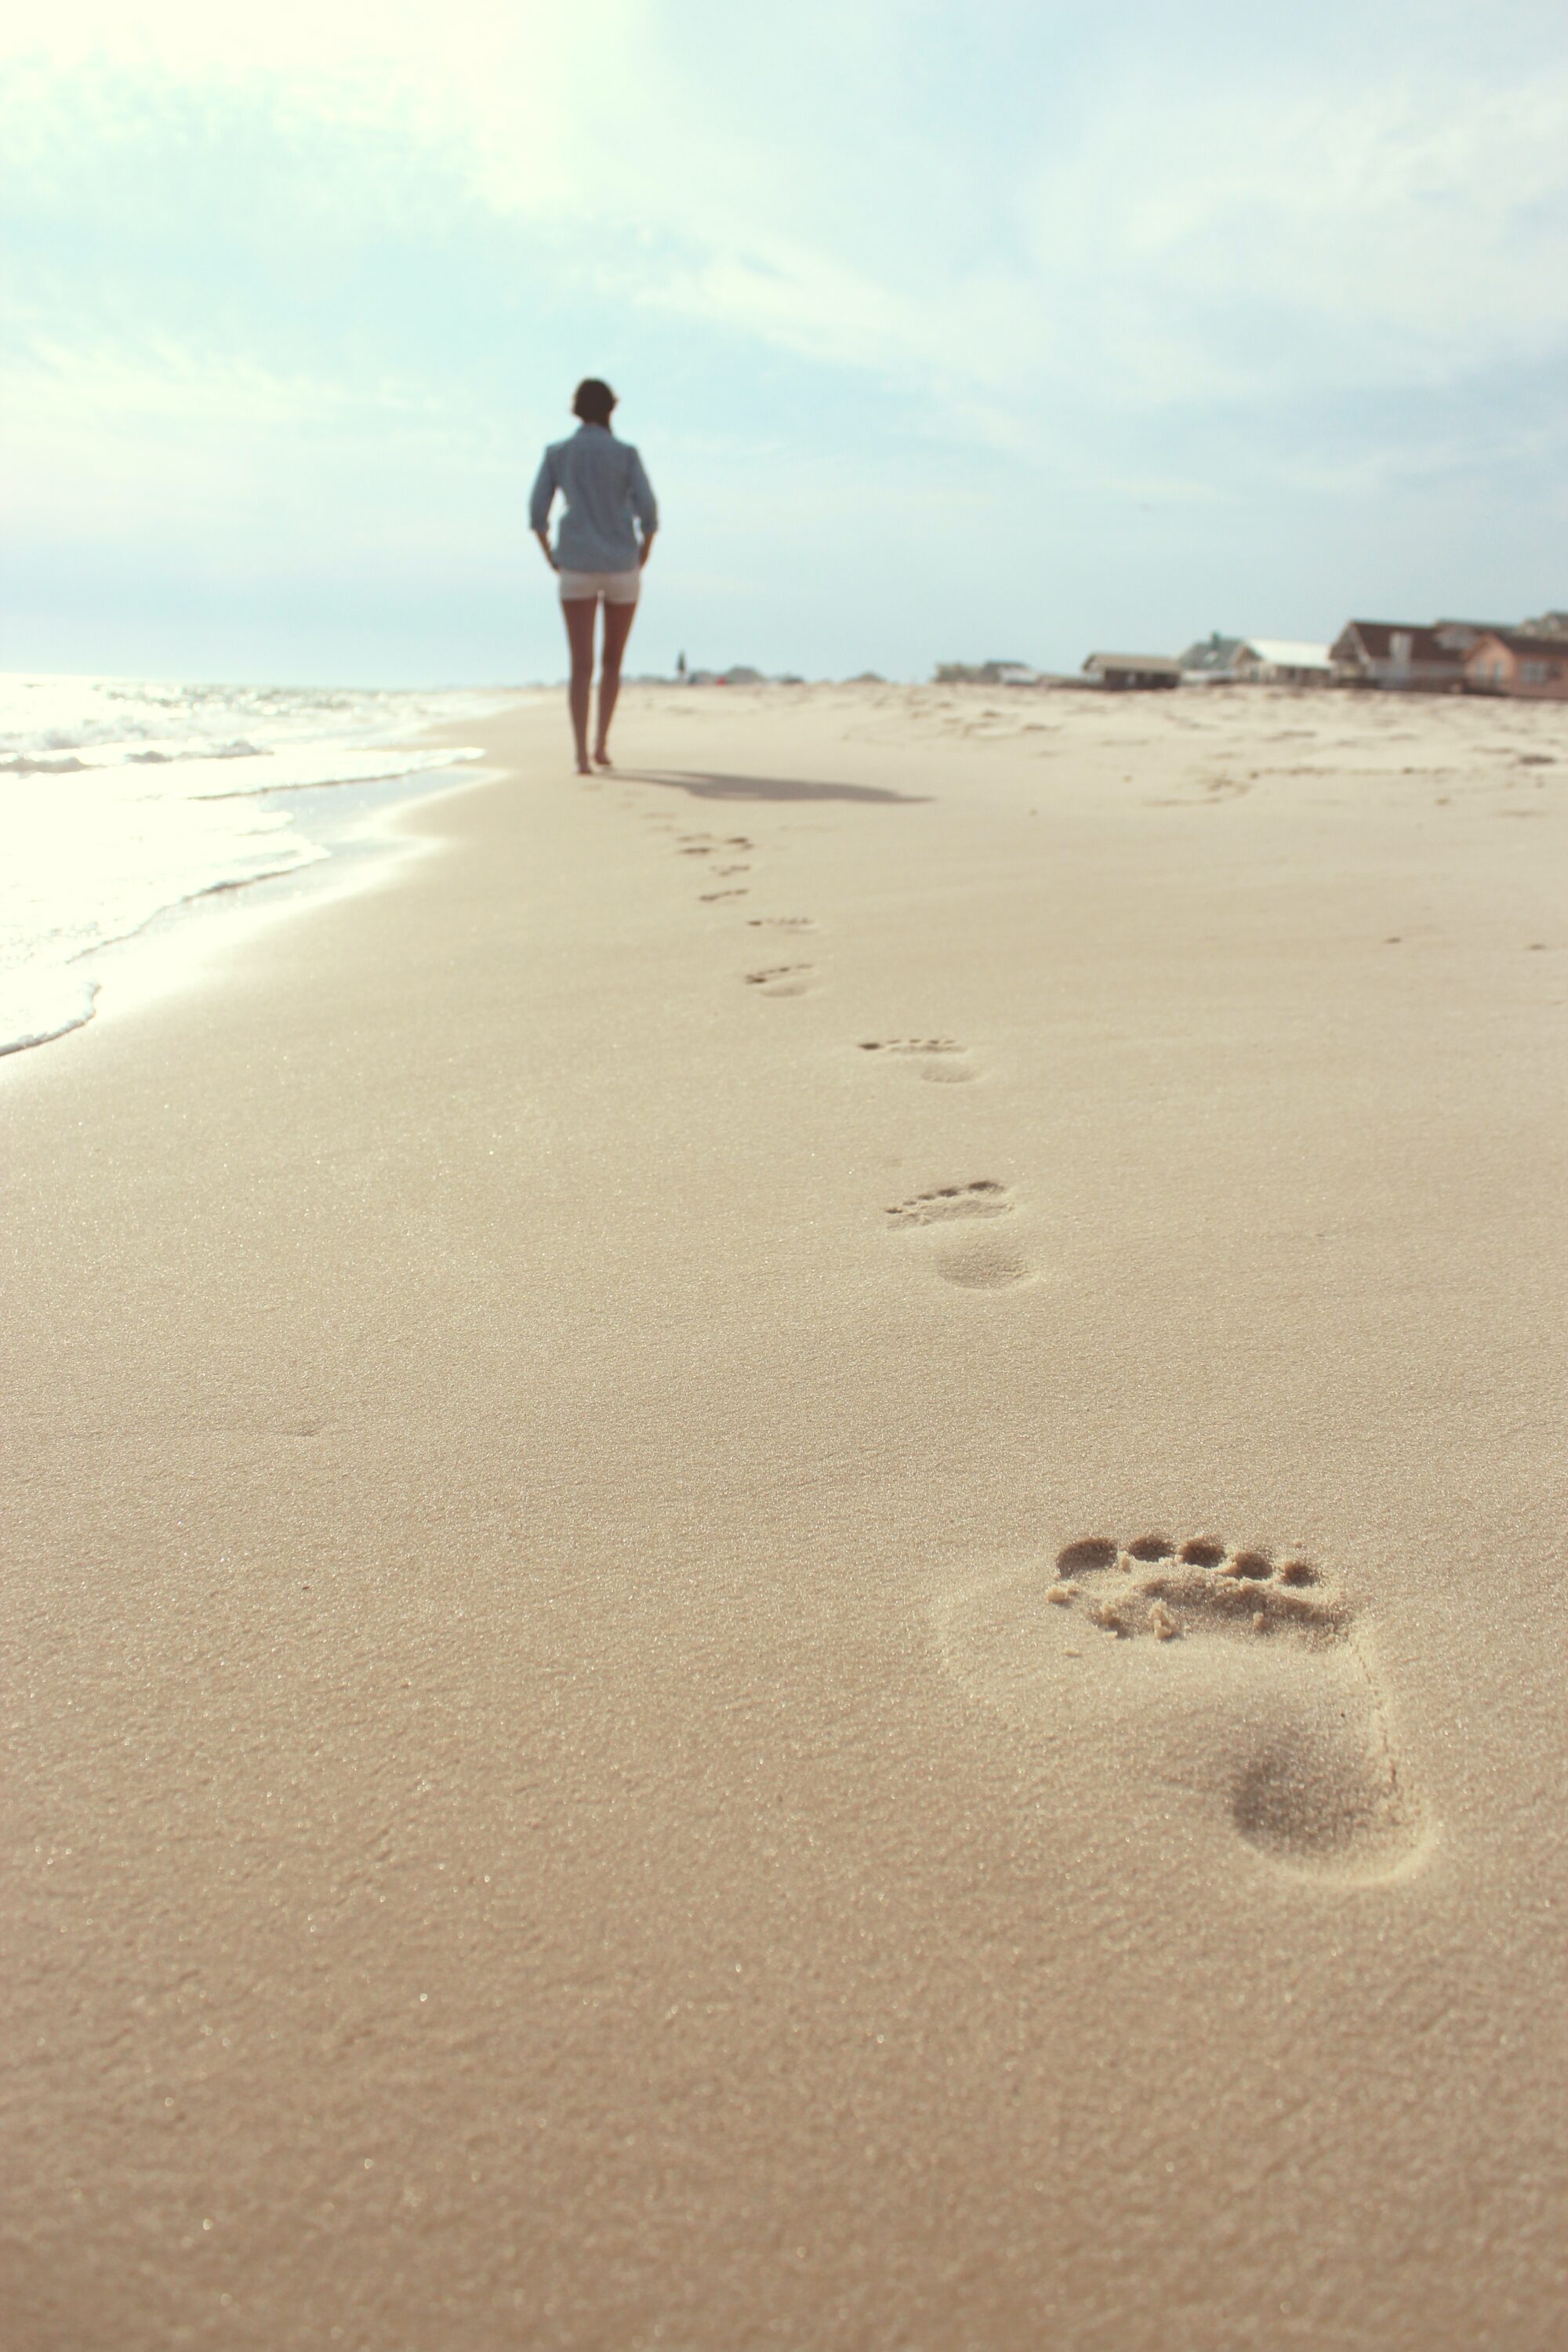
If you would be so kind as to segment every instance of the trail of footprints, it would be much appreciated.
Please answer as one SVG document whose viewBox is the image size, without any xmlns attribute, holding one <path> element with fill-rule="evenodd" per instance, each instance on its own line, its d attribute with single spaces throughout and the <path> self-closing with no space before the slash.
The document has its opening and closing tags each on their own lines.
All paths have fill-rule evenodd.
<svg viewBox="0 0 1568 2352">
<path fill-rule="evenodd" d="M 1118 1746 L 1133 1738 L 1144 1782 L 1185 1788 L 1217 1810 L 1238 1839 L 1272 1867 L 1328 1881 L 1375 1882 L 1405 1872 L 1430 1836 L 1419 1800 L 1397 1757 L 1386 1711 L 1349 1597 L 1306 1553 L 1149 1532 L 1125 1541 L 1095 1533 L 1063 1543 L 1049 1567 L 1035 1560 L 951 1597 L 937 1609 L 939 1638 L 950 1668 L 1016 1724 L 1042 1734 L 1087 1709 Z M 883 1207 L 883 1229 L 956 1286 L 993 1291 L 1027 1281 L 1034 1269 L 1009 1226 L 1018 1205 L 1009 1186 L 989 1176 L 932 1186 Z M 934 1083 L 963 1083 L 979 1075 L 965 1046 L 947 1035 L 860 1038 L 859 1055 Z M 702 903 L 721 905 L 747 895 L 751 838 L 704 834 L 679 836 L 678 854 L 710 861 Z M 813 984 L 812 963 L 793 959 L 746 971 L 744 984 L 765 997 L 800 996 Z M 805 914 L 747 917 L 757 932 L 801 934 L 817 928 Z"/>
<path fill-rule="evenodd" d="M 1376 1881 L 1405 1871 L 1429 1835 L 1421 1805 L 1397 1754 L 1387 1711 L 1350 1597 L 1310 1557 L 1197 1535 L 1180 1541 L 1156 1532 L 1124 1541 L 1095 1534 L 1064 1544 L 1050 1566 L 1033 1562 L 950 1600 L 939 1612 L 939 1634 L 948 1664 L 983 1696 L 1027 1730 L 1040 1734 L 1094 1717 L 1120 1749 L 1135 1755 L 1142 1782 L 1184 1789 L 1206 1802 L 1252 1851 L 1280 1869 L 1333 1880 Z"/>
<path fill-rule="evenodd" d="M 956 1286 L 978 1290 L 1005 1289 L 1026 1280 L 1033 1270 L 1021 1247 L 968 1231 L 961 1234 L 944 1233 L 923 1240 L 921 1255 L 931 1271 Z M 889 1232 L 929 1236 L 930 1229 L 1010 1216 L 1016 1206 L 1010 1189 L 993 1178 L 940 1186 L 885 1209 L 883 1220 Z M 869 1060 L 931 1083 L 951 1086 L 973 1081 L 979 1074 L 973 1057 L 962 1042 L 945 1034 L 861 1038 L 856 1050 Z M 700 904 L 724 907 L 748 896 L 755 843 L 750 835 L 692 830 L 676 835 L 675 854 L 703 864 L 704 878 L 714 885 L 699 893 Z M 788 999 L 805 995 L 816 984 L 816 966 L 806 956 L 787 956 L 755 965 L 740 975 L 745 987 L 763 998 Z M 779 937 L 779 945 L 817 929 L 814 919 L 805 914 L 748 915 L 747 929 Z"/>
<path fill-rule="evenodd" d="M 685 857 L 711 860 L 704 873 L 719 886 L 699 893 L 702 904 L 724 904 L 749 895 L 748 886 L 738 878 L 752 871 L 747 855 L 755 848 L 752 839 L 743 835 L 722 836 L 708 833 L 680 835 L 677 842 L 677 854 Z"/>
</svg>

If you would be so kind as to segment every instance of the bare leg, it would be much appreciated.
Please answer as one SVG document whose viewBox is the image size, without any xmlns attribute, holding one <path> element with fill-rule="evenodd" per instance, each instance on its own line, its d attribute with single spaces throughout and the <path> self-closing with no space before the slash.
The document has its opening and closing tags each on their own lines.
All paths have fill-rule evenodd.
<svg viewBox="0 0 1568 2352">
<path fill-rule="evenodd" d="M 590 696 L 593 672 L 595 621 L 597 599 L 563 599 L 562 604 L 571 653 L 569 703 L 579 774 L 591 773 L 587 742 Z"/>
<path fill-rule="evenodd" d="M 608 734 L 618 694 L 622 656 L 637 609 L 636 603 L 614 604 L 606 601 L 604 607 L 604 631 L 598 693 L 597 727 L 595 757 L 598 764 L 609 766 Z"/>
</svg>

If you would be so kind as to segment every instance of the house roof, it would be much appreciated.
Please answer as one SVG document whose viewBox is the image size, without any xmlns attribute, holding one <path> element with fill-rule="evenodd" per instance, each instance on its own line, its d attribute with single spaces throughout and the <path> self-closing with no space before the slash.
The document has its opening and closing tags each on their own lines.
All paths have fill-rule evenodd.
<svg viewBox="0 0 1568 2352">
<path fill-rule="evenodd" d="M 1283 667 L 1309 667 L 1328 669 L 1332 666 L 1330 647 L 1325 644 L 1300 641 L 1272 640 L 1254 637 L 1245 641 L 1245 648 L 1266 663 Z"/>
<path fill-rule="evenodd" d="M 1228 668 L 1245 640 L 1214 632 L 1207 639 L 1196 641 L 1186 648 L 1180 657 L 1180 667 L 1184 670 L 1210 670 Z"/>
<path fill-rule="evenodd" d="M 1517 655 L 1561 659 L 1568 649 L 1568 643 L 1563 635 L 1537 635 L 1524 631 L 1502 627 L 1494 627 L 1479 632 L 1477 646 L 1496 642 L 1500 644 Z"/>
<path fill-rule="evenodd" d="M 1393 638 L 1397 634 L 1410 638 L 1410 658 L 1419 662 L 1460 667 L 1463 656 L 1458 650 L 1442 642 L 1437 628 L 1423 625 L 1358 620 L 1348 622 L 1338 644 L 1353 630 L 1360 640 L 1363 651 L 1373 659 L 1393 659 Z"/>
</svg>

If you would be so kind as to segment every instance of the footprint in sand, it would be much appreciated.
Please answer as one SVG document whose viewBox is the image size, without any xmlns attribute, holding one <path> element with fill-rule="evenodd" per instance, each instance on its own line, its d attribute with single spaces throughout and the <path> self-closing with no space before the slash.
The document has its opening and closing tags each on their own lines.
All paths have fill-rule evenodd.
<svg viewBox="0 0 1568 2352">
<path fill-rule="evenodd" d="M 942 1037 L 860 1040 L 859 1051 L 901 1063 L 923 1079 L 942 1083 L 962 1083 L 973 1080 L 978 1074 L 964 1047 L 952 1039 Z"/>
<path fill-rule="evenodd" d="M 706 857 L 725 854 L 752 851 L 755 845 L 746 836 L 721 837 L 709 834 L 681 835 L 678 844 L 678 854 L 685 856 Z"/>
<path fill-rule="evenodd" d="M 784 964 L 759 969 L 743 974 L 746 984 L 766 996 L 778 998 L 802 995 L 813 985 L 814 966 L 802 962 Z"/>
<path fill-rule="evenodd" d="M 793 931 L 813 930 L 816 929 L 815 919 L 797 915 L 766 917 L 747 919 L 749 927 Z"/>
<path fill-rule="evenodd" d="M 888 1208 L 884 1213 L 887 1229 L 895 1234 L 918 1234 L 937 1274 L 961 1287 L 988 1289 L 1006 1288 L 1027 1279 L 1032 1270 L 1027 1257 L 1010 1239 L 992 1231 L 973 1232 L 973 1223 L 1011 1217 L 1016 1205 L 1010 1189 L 994 1180 L 982 1179 L 966 1183 L 937 1187 Z"/>
<path fill-rule="evenodd" d="M 1354 1607 L 1340 1586 L 1300 1553 L 1229 1548 L 1216 1538 L 1145 1535 L 1125 1544 L 1107 1536 L 1081 1536 L 1060 1549 L 1051 1568 L 1037 1562 L 953 1598 L 938 1612 L 946 1660 L 973 1688 L 1024 1727 L 1075 1727 L 1114 1742 L 1122 1777 L 1188 1789 L 1219 1811 L 1245 1844 L 1279 1868 L 1331 1880 L 1377 1881 L 1408 1868 L 1430 1835 L 1417 1798 L 1399 1759 Z"/>
<path fill-rule="evenodd" d="M 731 886 L 699 894 L 700 901 L 707 905 L 731 901 L 748 895 L 747 889 L 742 886 Z"/>
</svg>

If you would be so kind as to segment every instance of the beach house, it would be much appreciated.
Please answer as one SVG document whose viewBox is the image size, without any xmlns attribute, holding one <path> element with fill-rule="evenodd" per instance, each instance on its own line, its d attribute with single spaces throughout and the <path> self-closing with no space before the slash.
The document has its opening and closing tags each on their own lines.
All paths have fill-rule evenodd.
<svg viewBox="0 0 1568 2352">
<path fill-rule="evenodd" d="M 1178 659 L 1162 656 L 1098 652 L 1089 654 L 1081 667 L 1086 682 L 1106 689 L 1120 690 L 1176 688 L 1181 682 L 1182 671 Z"/>
<path fill-rule="evenodd" d="M 1334 661 L 1328 644 L 1254 638 L 1242 642 L 1233 659 L 1233 674 L 1239 681 L 1301 686 L 1328 686 L 1335 683 Z"/>
<path fill-rule="evenodd" d="M 1184 682 L 1194 683 L 1229 683 L 1235 676 L 1234 662 L 1245 641 L 1213 630 L 1206 639 L 1195 641 L 1185 649 L 1178 659 Z"/>
<path fill-rule="evenodd" d="M 1399 690 L 1457 691 L 1463 688 L 1465 656 L 1477 632 L 1472 624 L 1420 625 L 1353 620 L 1346 624 L 1330 651 L 1334 675 L 1341 683 Z"/>
<path fill-rule="evenodd" d="M 1523 630 L 1488 628 L 1478 633 L 1464 657 L 1464 683 L 1469 690 L 1535 698 L 1568 699 L 1568 635 L 1536 635 Z"/>
</svg>

